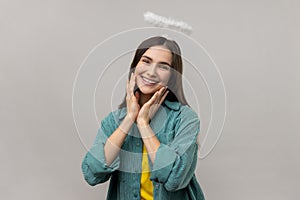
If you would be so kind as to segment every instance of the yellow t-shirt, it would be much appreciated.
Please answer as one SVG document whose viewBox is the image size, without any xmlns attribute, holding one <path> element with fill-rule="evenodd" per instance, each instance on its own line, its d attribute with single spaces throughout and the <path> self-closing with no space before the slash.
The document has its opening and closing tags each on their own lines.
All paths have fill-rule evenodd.
<svg viewBox="0 0 300 200">
<path fill-rule="evenodd" d="M 143 150 L 142 163 L 142 167 L 141 182 L 140 180 L 141 186 L 141 190 L 140 188 L 141 196 L 141 200 L 153 200 L 153 185 L 151 180 L 150 179 L 150 169 L 149 164 L 147 151 L 145 145 L 143 145 Z"/>
</svg>

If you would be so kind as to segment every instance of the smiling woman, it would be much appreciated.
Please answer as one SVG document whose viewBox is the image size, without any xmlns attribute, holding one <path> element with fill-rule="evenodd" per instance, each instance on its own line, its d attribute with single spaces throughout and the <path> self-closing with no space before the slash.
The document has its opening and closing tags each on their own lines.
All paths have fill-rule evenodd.
<svg viewBox="0 0 300 200">
<path fill-rule="evenodd" d="M 136 66 L 135 71 L 137 86 L 141 92 L 140 99 L 140 103 L 143 104 L 149 100 L 153 94 L 157 91 L 162 87 L 166 86 L 170 77 L 171 73 L 170 67 L 172 59 L 172 55 L 170 51 L 162 46 L 153 46 L 148 49 L 144 54 L 141 59 Z"/>
<path fill-rule="evenodd" d="M 86 181 L 91 185 L 96 185 L 110 180 L 110 184 L 107 199 L 112 200 L 153 199 L 158 200 L 175 199 L 182 200 L 203 200 L 204 196 L 194 173 L 196 168 L 198 147 L 197 138 L 200 128 L 200 122 L 196 113 L 189 107 L 185 98 L 182 86 L 182 61 L 180 49 L 176 42 L 162 37 L 152 37 L 142 42 L 137 49 L 131 65 L 126 87 L 126 96 L 117 110 L 111 112 L 107 117 L 103 119 L 94 143 L 82 161 L 82 170 Z"/>
</svg>

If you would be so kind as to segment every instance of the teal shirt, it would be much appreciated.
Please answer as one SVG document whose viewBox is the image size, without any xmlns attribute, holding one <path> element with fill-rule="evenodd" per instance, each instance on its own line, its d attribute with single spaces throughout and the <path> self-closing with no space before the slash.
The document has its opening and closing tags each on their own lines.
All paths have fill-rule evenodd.
<svg viewBox="0 0 300 200">
<path fill-rule="evenodd" d="M 189 106 L 180 104 L 179 102 L 172 102 L 165 100 L 151 121 L 150 125 L 161 143 L 156 153 L 154 163 L 149 162 L 150 166 L 151 174 L 150 178 L 154 187 L 154 200 L 204 200 L 204 195 L 194 173 L 196 168 L 198 147 L 197 142 L 197 138 L 200 128 L 200 122 L 198 116 Z M 93 145 L 84 158 L 82 164 L 82 171 L 85 179 L 89 185 L 93 186 L 110 180 L 109 190 L 107 196 L 107 200 L 131 200 L 140 199 L 140 185 L 143 142 L 141 138 L 136 123 L 132 126 L 123 144 L 118 156 L 109 167 L 106 163 L 104 153 L 104 146 L 108 137 L 116 130 L 126 115 L 126 107 L 112 112 L 102 120 L 99 130 Z"/>
</svg>

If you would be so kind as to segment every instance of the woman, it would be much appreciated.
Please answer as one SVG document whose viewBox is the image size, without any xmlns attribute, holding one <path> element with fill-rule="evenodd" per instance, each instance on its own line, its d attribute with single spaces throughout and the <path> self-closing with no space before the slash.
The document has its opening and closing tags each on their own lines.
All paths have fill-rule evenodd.
<svg viewBox="0 0 300 200">
<path fill-rule="evenodd" d="M 112 112 L 103 119 L 93 146 L 86 155 L 82 163 L 82 170 L 86 181 L 92 186 L 110 180 L 110 183 L 107 200 L 131 200 L 135 199 L 174 200 L 203 200 L 204 196 L 194 173 L 196 167 L 198 146 L 197 137 L 200 127 L 199 119 L 196 113 L 189 107 L 185 98 L 182 86 L 182 61 L 180 49 L 176 42 L 159 36 L 147 39 L 140 44 L 136 51 L 131 65 L 126 87 L 126 96 L 117 110 Z"/>
</svg>

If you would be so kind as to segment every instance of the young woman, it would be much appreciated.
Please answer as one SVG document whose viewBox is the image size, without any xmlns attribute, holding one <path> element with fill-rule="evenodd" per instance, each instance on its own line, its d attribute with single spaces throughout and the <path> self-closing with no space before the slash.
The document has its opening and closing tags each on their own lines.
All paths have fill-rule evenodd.
<svg viewBox="0 0 300 200">
<path fill-rule="evenodd" d="M 204 200 L 204 196 L 194 173 L 197 161 L 197 137 L 200 127 L 199 117 L 188 105 L 184 95 L 182 84 L 182 61 L 180 48 L 176 42 L 159 36 L 147 39 L 140 44 L 136 51 L 131 65 L 126 87 L 126 96 L 117 110 L 112 112 L 103 119 L 94 143 L 82 161 L 82 170 L 85 180 L 92 186 L 105 182 L 110 179 L 109 191 L 107 196 L 107 200 L 132 200 L 136 199 L 153 200 Z"/>
</svg>

